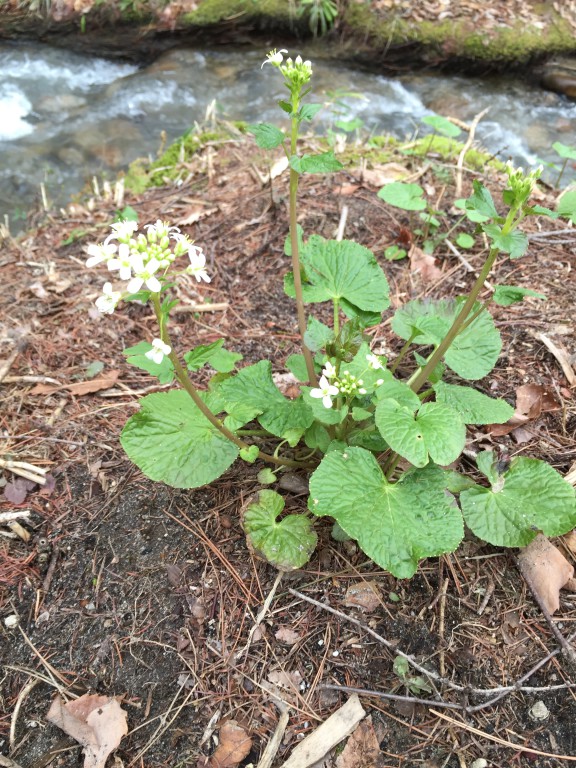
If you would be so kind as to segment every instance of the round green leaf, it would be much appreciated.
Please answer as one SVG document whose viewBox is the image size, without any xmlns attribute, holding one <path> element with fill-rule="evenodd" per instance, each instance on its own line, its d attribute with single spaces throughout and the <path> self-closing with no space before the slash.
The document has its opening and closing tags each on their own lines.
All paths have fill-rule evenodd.
<svg viewBox="0 0 576 768">
<path fill-rule="evenodd" d="M 327 454 L 310 479 L 310 507 L 316 516 L 332 516 L 347 534 L 356 540 L 364 552 L 381 567 L 400 578 L 410 578 L 416 570 L 420 559 L 452 551 L 457 547 L 463 537 L 463 524 L 459 510 L 445 490 L 444 472 L 435 466 L 407 473 L 395 484 L 389 484 L 373 454 L 361 448 L 350 447 L 343 451 L 334 451 Z"/>
<path fill-rule="evenodd" d="M 424 467 L 430 458 L 436 463 L 444 466 L 449 464 L 459 456 L 465 446 L 465 426 L 458 414 L 450 407 L 436 403 L 424 403 L 415 416 L 410 408 L 401 405 L 395 401 L 387 399 L 379 402 L 375 414 L 376 425 L 381 434 L 392 449 L 417 467 Z"/>
<path fill-rule="evenodd" d="M 538 460 L 521 457 L 513 460 L 507 473 L 498 477 L 492 488 L 475 486 L 459 494 L 462 511 L 467 524 L 476 535 L 493 545 L 509 547 L 524 547 L 541 531 L 548 536 L 562 535 L 576 526 L 576 503 L 574 489 L 548 464 Z"/>
<path fill-rule="evenodd" d="M 427 203 L 423 196 L 424 191 L 420 185 L 401 182 L 392 182 L 384 187 L 378 192 L 378 196 L 386 202 L 396 207 L 406 210 L 423 210 L 427 207 Z"/>
<path fill-rule="evenodd" d="M 576 160 L 576 148 L 564 144 L 560 142 L 554 142 L 551 147 L 556 151 L 558 155 L 564 159 L 569 159 Z"/>
<path fill-rule="evenodd" d="M 460 233 L 456 239 L 456 243 L 461 247 L 467 249 L 471 248 L 474 244 L 475 240 L 472 236 L 466 233 Z"/>
<path fill-rule="evenodd" d="M 288 515 L 278 522 L 276 520 L 284 508 L 284 499 L 273 490 L 262 490 L 259 494 L 258 500 L 249 504 L 245 512 L 243 524 L 249 543 L 257 553 L 281 571 L 289 571 L 302 567 L 309 559 L 317 544 L 317 536 L 313 529 L 311 520 L 305 515 Z"/>
<path fill-rule="evenodd" d="M 460 128 L 443 116 L 437 115 L 430 115 L 422 118 L 422 122 L 430 126 L 438 133 L 444 136 L 451 138 L 458 136 L 461 132 Z"/>
<path fill-rule="evenodd" d="M 177 488 L 193 488 L 205 485 L 222 475 L 231 465 L 239 454 L 238 447 L 219 432 L 200 411 L 184 390 L 174 390 L 170 392 L 149 394 L 140 401 L 141 409 L 129 419 L 120 436 L 121 443 L 128 456 L 141 470 L 145 475 L 156 481 L 160 481 Z"/>
</svg>

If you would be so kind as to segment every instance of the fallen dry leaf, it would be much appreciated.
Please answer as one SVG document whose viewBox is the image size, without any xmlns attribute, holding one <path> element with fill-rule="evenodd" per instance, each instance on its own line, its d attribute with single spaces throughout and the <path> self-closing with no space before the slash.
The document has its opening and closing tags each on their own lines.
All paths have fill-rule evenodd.
<svg viewBox="0 0 576 768">
<path fill-rule="evenodd" d="M 534 540 L 520 552 L 518 559 L 521 571 L 527 582 L 536 592 L 549 612 L 553 613 L 559 609 L 559 591 L 574 574 L 574 569 L 558 549 L 542 534 L 538 534 Z"/>
<path fill-rule="evenodd" d="M 219 743 L 208 764 L 212 768 L 233 768 L 239 764 L 250 752 L 252 745 L 252 739 L 243 727 L 233 720 L 229 720 L 222 725 L 219 732 Z"/>
<path fill-rule="evenodd" d="M 404 179 L 409 175 L 406 167 L 396 163 L 388 163 L 383 165 L 378 165 L 370 169 L 367 168 L 363 169 L 361 178 L 363 182 L 376 187 L 380 187 L 392 182 Z"/>
<path fill-rule="evenodd" d="M 293 645 L 298 642 L 301 638 L 299 634 L 291 628 L 286 626 L 284 626 L 279 628 L 275 634 L 275 638 L 280 641 L 289 645 Z"/>
<path fill-rule="evenodd" d="M 562 540 L 565 546 L 569 549 L 571 553 L 576 555 L 576 528 L 563 536 Z"/>
<path fill-rule="evenodd" d="M 128 732 L 127 721 L 127 713 L 121 708 L 117 699 L 100 695 L 86 694 L 75 700 L 65 703 L 58 695 L 53 701 L 46 719 L 61 729 L 84 747 L 84 768 L 104 768 L 108 755 L 118 747 L 123 736 Z"/>
<path fill-rule="evenodd" d="M 273 670 L 268 674 L 267 678 L 270 683 L 284 689 L 293 691 L 298 690 L 300 685 L 302 682 L 302 677 L 299 671 L 297 670 L 293 672 L 287 672 L 283 670 Z"/>
<path fill-rule="evenodd" d="M 433 282 L 438 280 L 443 275 L 442 270 L 436 266 L 436 260 L 433 255 L 426 254 L 418 247 L 414 246 L 410 252 L 410 268 L 412 272 L 416 272 L 420 274 L 424 280 Z"/>
<path fill-rule="evenodd" d="M 42 384 L 37 384 L 30 392 L 31 395 L 49 394 L 63 390 L 66 390 L 72 394 L 78 396 L 94 393 L 112 387 L 115 383 L 119 375 L 119 370 L 112 370 L 100 377 L 80 382 L 60 385 Z"/>
<path fill-rule="evenodd" d="M 367 716 L 356 728 L 349 738 L 342 752 L 336 759 L 336 768 L 379 768 L 384 765 L 384 756 L 380 749 L 378 739 L 374 730 L 371 716 Z"/>
<path fill-rule="evenodd" d="M 557 410 L 561 407 L 554 396 L 547 387 L 539 384 L 526 384 L 516 388 L 516 403 L 515 412 L 509 421 L 504 424 L 498 424 L 490 425 L 490 433 L 495 436 L 502 436 L 508 434 L 522 425 L 538 418 L 542 413 Z"/>
<path fill-rule="evenodd" d="M 353 607 L 358 608 L 366 612 L 372 612 L 380 606 L 382 601 L 382 596 L 377 584 L 373 581 L 367 581 L 353 585 L 348 588 L 344 598 L 344 605 L 348 607 Z"/>
</svg>

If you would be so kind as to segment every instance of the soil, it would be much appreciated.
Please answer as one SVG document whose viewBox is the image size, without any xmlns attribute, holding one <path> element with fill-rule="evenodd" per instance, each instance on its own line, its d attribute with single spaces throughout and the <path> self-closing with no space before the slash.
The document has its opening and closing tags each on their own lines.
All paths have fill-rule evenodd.
<svg viewBox="0 0 576 768">
<path fill-rule="evenodd" d="M 574 673 L 515 566 L 515 553 L 488 546 L 469 535 L 456 553 L 423 562 L 414 579 L 400 581 L 371 564 L 353 542 L 334 542 L 327 521 L 318 524 L 319 546 L 307 567 L 284 576 L 259 628 L 251 635 L 256 618 L 276 579 L 276 570 L 249 553 L 240 522 L 241 508 L 259 485 L 255 475 L 261 467 L 238 464 L 208 488 L 178 491 L 146 479 L 124 456 L 117 437 L 142 394 L 161 388 L 152 377 L 125 364 L 121 350 L 155 334 L 151 310 L 133 303 L 106 317 L 93 308 L 105 274 L 84 268 L 86 244 L 102 240 L 118 206 L 101 196 L 73 204 L 66 213 L 38 218 L 35 227 L 17 240 L 6 238 L 0 257 L 2 340 L 11 362 L 0 389 L 2 455 L 49 471 L 47 487 L 32 486 L 20 505 L 0 497 L 0 511 L 29 509 L 24 525 L 31 538 L 0 538 L 1 621 L 0 744 L 0 766 L 73 768 L 82 763 L 81 748 L 45 718 L 56 691 L 71 699 L 88 691 L 121 698 L 130 730 L 107 765 L 156 768 L 205 765 L 222 722 L 235 719 L 252 738 L 252 750 L 240 765 L 257 764 L 279 721 L 271 684 L 290 706 L 289 723 L 276 755 L 276 766 L 352 694 L 323 686 L 358 688 L 381 749 L 376 761 L 343 763 L 332 752 L 321 765 L 444 768 L 491 766 L 557 767 L 576 754 Z M 282 293 L 288 188 L 284 177 L 263 184 L 269 158 L 242 139 L 199 151 L 183 184 L 156 188 L 125 200 L 145 223 L 161 218 L 180 225 L 207 253 L 214 280 L 208 285 L 183 281 L 177 288 L 181 304 L 171 327 L 182 350 L 223 337 L 228 348 L 243 353 L 245 364 L 269 357 L 278 373 L 298 344 L 293 303 Z M 545 221 L 526 258 L 498 263 L 497 282 L 524 285 L 547 294 L 548 300 L 492 309 L 505 344 L 497 369 L 479 386 L 514 403 L 517 388 L 524 383 L 542 384 L 552 394 L 553 408 L 525 424 L 525 432 L 496 437 L 483 427 L 469 433 L 469 448 L 491 447 L 546 460 L 564 475 L 576 461 L 576 404 L 566 372 L 537 334 L 542 332 L 559 346 L 574 351 L 576 237 L 561 222 Z M 355 168 L 334 175 L 302 177 L 300 207 L 303 230 L 333 237 L 347 205 L 346 236 L 374 250 L 389 277 L 393 307 L 371 332 L 374 348 L 399 351 L 388 321 L 395 307 L 414 297 L 461 295 L 474 279 L 467 266 L 444 246 L 437 251 L 437 275 L 426 278 L 405 261 L 387 262 L 382 253 L 389 244 L 412 238 L 410 217 L 385 205 Z M 394 653 L 373 632 L 452 683 L 486 690 L 515 684 L 541 660 L 548 660 L 523 683 L 539 690 L 515 690 L 485 709 L 465 710 L 488 697 L 439 685 L 435 694 L 416 684 L 410 694 L 393 669 Z M 420 170 L 429 196 L 450 211 L 453 169 L 432 158 Z M 381 598 L 365 612 L 346 601 L 347 590 L 373 581 Z M 100 378 L 118 372 L 96 392 L 69 391 L 67 384 L 86 382 L 88 365 L 103 362 Z M 576 618 L 575 595 L 563 591 L 556 626 L 568 636 Z M 487 168 L 483 181 L 497 195 L 503 179 Z M 289 509 L 305 506 L 304 496 L 283 489 Z M 551 714 L 538 722 L 529 711 L 542 700 Z M 482 253 L 473 251 L 465 257 L 472 271 L 482 264 Z M 386 700 L 378 692 L 417 696 L 418 701 Z M 552 205 L 557 193 L 542 187 L 540 205 Z M 4 618 L 17 614 L 19 626 L 6 627 Z M 464 196 L 471 191 L 471 175 L 464 174 Z M 225 308 L 199 312 L 205 302 Z"/>
</svg>

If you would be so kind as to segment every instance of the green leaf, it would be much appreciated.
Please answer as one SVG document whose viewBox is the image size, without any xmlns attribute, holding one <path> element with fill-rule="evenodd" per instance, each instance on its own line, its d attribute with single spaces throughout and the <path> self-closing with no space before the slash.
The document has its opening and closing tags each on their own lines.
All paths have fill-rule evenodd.
<svg viewBox="0 0 576 768">
<path fill-rule="evenodd" d="M 274 125 L 266 123 L 260 123 L 258 124 L 251 124 L 247 126 L 247 131 L 255 136 L 256 142 L 259 147 L 266 149 L 272 149 L 282 144 L 285 138 L 285 137 L 282 131 Z"/>
<path fill-rule="evenodd" d="M 431 384 L 434 384 L 442 380 L 446 370 L 446 366 L 441 360 L 435 367 L 433 371 L 429 374 L 428 379 Z M 427 359 L 418 353 L 414 351 L 414 358 L 419 367 L 422 368 L 426 365 Z"/>
<path fill-rule="evenodd" d="M 444 356 L 445 363 L 462 378 L 470 380 L 483 378 L 492 370 L 499 356 L 502 344 L 500 335 L 489 312 L 483 310 L 470 325 L 458 335 Z M 459 313 L 465 299 L 432 301 L 426 300 L 418 300 L 410 302 L 397 310 L 392 320 L 392 328 L 401 338 L 408 340 L 416 330 L 417 334 L 413 339 L 413 343 L 438 346 L 449 330 L 453 322 Z M 476 312 L 481 305 L 477 302 L 474 306 L 472 312 Z"/>
<path fill-rule="evenodd" d="M 127 204 L 121 211 L 117 211 L 114 218 L 114 222 L 127 221 L 133 221 L 138 222 L 138 212 L 131 206 Z"/>
<path fill-rule="evenodd" d="M 558 155 L 564 159 L 569 159 L 576 160 L 576 148 L 569 146 L 557 141 L 552 144 L 552 148 L 556 151 Z"/>
<path fill-rule="evenodd" d="M 304 439 L 306 446 L 313 450 L 318 449 L 325 454 L 330 443 L 331 439 L 329 434 L 325 427 L 316 421 L 305 431 Z"/>
<path fill-rule="evenodd" d="M 423 123 L 430 126 L 438 133 L 444 136 L 451 138 L 458 136 L 461 132 L 460 128 L 443 116 L 437 115 L 430 115 L 422 118 Z"/>
<path fill-rule="evenodd" d="M 217 390 L 225 405 L 225 409 L 233 418 L 245 423 L 257 417 L 261 426 L 275 436 L 288 440 L 291 445 L 295 445 L 299 438 L 312 423 L 314 419 L 312 411 L 301 398 L 289 400 L 282 395 L 272 380 L 271 363 L 267 361 L 261 361 L 256 364 L 242 369 L 237 375 L 222 382 Z"/>
<path fill-rule="evenodd" d="M 573 188 L 564 192 L 559 199 L 557 205 L 557 210 L 560 215 L 568 218 L 571 222 L 576 224 L 576 188 Z"/>
<path fill-rule="evenodd" d="M 499 217 L 490 192 L 478 181 L 474 179 L 473 184 L 474 193 L 465 201 L 465 207 L 467 211 L 473 211 L 490 219 L 498 219 Z"/>
<path fill-rule="evenodd" d="M 495 456 L 495 452 L 492 450 L 486 450 L 478 453 L 476 460 L 477 466 L 480 472 L 493 484 L 497 482 L 499 474 L 496 468 L 497 462 Z"/>
<path fill-rule="evenodd" d="M 415 415 L 412 410 L 392 400 L 386 399 L 379 402 L 376 408 L 375 423 L 382 436 L 394 451 L 405 458 L 416 467 L 424 467 L 430 458 L 439 465 L 445 466 L 456 460 L 461 453 L 465 445 L 466 432 L 464 423 L 456 411 L 445 405 L 432 402 L 423 404 Z"/>
<path fill-rule="evenodd" d="M 300 568 L 307 563 L 317 544 L 317 536 L 313 529 L 313 523 L 307 516 L 292 514 L 277 522 L 277 517 L 281 514 L 285 504 L 284 499 L 275 491 L 266 489 L 259 492 L 258 501 L 250 503 L 245 511 L 243 524 L 249 543 L 257 553 L 281 571 L 289 571 Z"/>
<path fill-rule="evenodd" d="M 522 256 L 527 252 L 529 244 L 527 234 L 518 230 L 514 230 L 507 234 L 503 233 L 499 225 L 495 224 L 484 224 L 482 228 L 487 235 L 492 241 L 493 246 L 503 252 L 509 254 L 511 258 L 518 258 Z"/>
<path fill-rule="evenodd" d="M 502 306 L 509 306 L 515 303 L 523 301 L 524 297 L 533 297 L 545 300 L 547 298 L 545 295 L 530 289 L 507 285 L 499 285 L 495 287 L 494 293 L 492 298 L 495 303 Z"/>
<path fill-rule="evenodd" d="M 240 457 L 248 463 L 252 464 L 258 459 L 259 450 L 256 445 L 251 445 L 240 449 Z"/>
<path fill-rule="evenodd" d="M 293 155 L 290 159 L 290 167 L 299 174 L 310 173 L 325 173 L 334 172 L 342 169 L 343 165 L 335 156 L 333 150 L 313 155 L 304 155 L 300 157 Z"/>
<path fill-rule="evenodd" d="M 90 379 L 96 376 L 101 373 L 104 368 L 104 363 L 100 361 L 94 361 L 88 365 L 85 371 L 84 375 L 86 379 Z"/>
<path fill-rule="evenodd" d="M 393 245 L 386 248 L 384 252 L 384 257 L 388 260 L 401 260 L 407 256 L 407 252 L 403 249 L 396 245 Z"/>
<path fill-rule="evenodd" d="M 323 405 L 322 399 L 310 397 L 310 392 L 312 388 L 308 387 L 302 387 L 304 401 L 312 411 L 314 420 L 326 425 L 332 425 L 341 423 L 348 413 L 347 407 L 342 407 L 339 411 L 335 407 L 327 408 Z"/>
<path fill-rule="evenodd" d="M 357 407 L 353 407 L 351 413 L 352 418 L 354 421 L 361 422 L 372 418 L 373 416 L 372 412 L 364 408 Z"/>
<path fill-rule="evenodd" d="M 361 328 L 370 328 L 379 324 L 382 319 L 382 311 L 369 311 L 360 309 L 359 307 L 343 298 L 340 303 L 340 307 L 345 315 L 350 319 L 358 321 Z"/>
<path fill-rule="evenodd" d="M 311 121 L 315 116 L 322 108 L 323 104 L 304 104 L 301 108 L 298 114 L 299 121 Z"/>
<path fill-rule="evenodd" d="M 481 223 L 489 220 L 491 217 L 483 214 L 479 212 L 474 209 L 467 209 L 466 206 L 467 200 L 462 198 L 461 198 L 454 201 L 454 207 L 455 207 L 463 211 L 467 218 L 474 223 Z"/>
<path fill-rule="evenodd" d="M 277 479 L 276 475 L 272 469 L 266 467 L 258 472 L 257 477 L 258 482 L 264 485 L 268 485 L 274 483 Z"/>
<path fill-rule="evenodd" d="M 404 382 L 397 380 L 390 371 L 380 371 L 383 384 L 379 386 L 376 393 L 378 400 L 383 400 L 387 399 L 396 401 L 398 404 L 407 408 L 413 413 L 420 407 L 421 403 L 420 399 L 416 393 Z"/>
<path fill-rule="evenodd" d="M 279 100 L 278 104 L 283 111 L 290 115 L 291 115 L 292 111 L 292 107 L 291 103 L 288 102 L 283 100 Z"/>
<path fill-rule="evenodd" d="M 576 526 L 576 504 L 574 490 L 551 466 L 539 460 L 520 457 L 512 460 L 509 470 L 489 489 L 477 485 L 460 493 L 460 502 L 466 523 L 476 535 L 495 546 L 522 547 L 530 543 L 539 531 L 548 536 L 562 535 Z"/>
<path fill-rule="evenodd" d="M 466 424 L 482 425 L 487 424 L 504 424 L 514 415 L 514 408 L 502 399 L 494 399 L 470 387 L 460 386 L 438 382 L 434 387 L 437 402 L 445 404 L 458 413 Z"/>
<path fill-rule="evenodd" d="M 338 128 L 343 131 L 349 133 L 359 129 L 364 125 L 364 121 L 360 118 L 357 117 L 349 120 L 336 120 L 334 124 L 336 128 Z"/>
<path fill-rule="evenodd" d="M 333 330 L 328 326 L 317 320 L 314 316 L 310 315 L 308 319 L 306 331 L 304 335 L 304 343 L 313 353 L 324 348 L 326 344 L 334 338 Z"/>
<path fill-rule="evenodd" d="M 160 481 L 177 488 L 195 488 L 208 484 L 223 474 L 231 465 L 239 454 L 238 447 L 219 432 L 207 419 L 184 390 L 173 390 L 165 393 L 154 393 L 146 396 L 140 402 L 141 409 L 129 419 L 120 436 L 121 443 L 129 458 L 152 480 Z"/>
<path fill-rule="evenodd" d="M 310 238 L 301 256 L 306 272 L 307 281 L 319 292 L 315 300 L 320 301 L 334 299 L 339 300 L 344 299 L 362 310 L 370 312 L 383 312 L 389 305 L 389 288 L 387 280 L 381 268 L 370 250 L 353 241 L 325 240 L 318 236 Z"/>
<path fill-rule="evenodd" d="M 295 377 L 300 382 L 304 382 L 308 381 L 308 375 L 306 361 L 302 354 L 291 354 L 286 360 L 286 367 Z"/>
<path fill-rule="evenodd" d="M 473 247 L 475 241 L 473 237 L 466 233 L 460 233 L 456 239 L 456 243 L 461 247 L 467 249 Z"/>
<path fill-rule="evenodd" d="M 236 363 L 242 359 L 242 355 L 237 353 L 230 352 L 223 349 L 224 339 L 220 339 L 208 345 L 200 345 L 191 350 L 183 356 L 189 370 L 194 371 L 199 370 L 208 363 L 216 370 L 223 373 L 227 373 L 231 371 L 235 368 Z"/>
<path fill-rule="evenodd" d="M 174 378 L 174 368 L 171 360 L 165 356 L 159 365 L 145 356 L 153 348 L 149 342 L 143 341 L 132 347 L 123 350 L 123 353 L 126 357 L 128 363 L 157 377 L 160 384 L 166 384 L 172 382 Z"/>
<path fill-rule="evenodd" d="M 446 492 L 444 473 L 435 466 L 406 473 L 399 482 L 392 484 L 388 482 L 376 459 L 369 451 L 351 446 L 343 452 L 333 451 L 326 455 L 310 479 L 310 508 L 317 516 L 332 516 L 347 534 L 356 540 L 364 552 L 376 563 L 399 578 L 409 578 L 415 573 L 420 559 L 452 551 L 457 547 L 463 537 L 463 526 L 460 512 Z"/>
<path fill-rule="evenodd" d="M 419 185 L 402 182 L 392 182 L 384 187 L 377 193 L 379 197 L 389 204 L 404 210 L 423 210 L 427 207 L 427 203 L 423 196 L 424 190 Z"/>
</svg>

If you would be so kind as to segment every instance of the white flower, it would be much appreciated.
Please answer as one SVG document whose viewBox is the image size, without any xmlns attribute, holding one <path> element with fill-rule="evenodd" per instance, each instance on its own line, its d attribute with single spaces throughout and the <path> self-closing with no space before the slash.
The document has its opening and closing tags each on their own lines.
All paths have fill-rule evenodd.
<svg viewBox="0 0 576 768">
<path fill-rule="evenodd" d="M 171 226 L 167 223 L 159 219 L 153 224 L 144 225 L 147 232 L 147 237 L 149 242 L 155 242 L 165 237 L 172 237 L 175 233 L 177 236 L 180 232 L 179 228 L 175 226 Z"/>
<path fill-rule="evenodd" d="M 328 379 L 334 378 L 336 375 L 336 369 L 334 365 L 329 361 L 327 361 L 324 366 L 323 373 L 324 377 Z"/>
<path fill-rule="evenodd" d="M 95 303 L 98 310 L 104 314 L 112 314 L 116 307 L 122 296 L 122 292 L 114 291 L 113 292 L 111 282 L 106 282 L 103 287 L 103 295 L 97 299 Z"/>
<path fill-rule="evenodd" d="M 122 280 L 129 280 L 132 276 L 132 266 L 130 250 L 129 246 L 124 243 L 120 243 L 118 250 L 118 254 L 117 258 L 113 258 L 108 261 L 108 268 L 110 271 L 119 270 L 119 278 Z"/>
<path fill-rule="evenodd" d="M 90 268 L 102 262 L 107 262 L 112 259 L 117 250 L 117 246 L 112 244 L 89 244 L 86 251 L 89 256 L 86 262 L 86 267 Z"/>
<path fill-rule="evenodd" d="M 369 367 L 373 370 L 383 369 L 383 365 L 377 356 L 373 354 L 367 354 L 366 359 L 368 362 Z"/>
<path fill-rule="evenodd" d="M 112 232 L 105 240 L 104 243 L 106 245 L 113 239 L 125 241 L 129 240 L 131 236 L 138 228 L 137 222 L 129 220 L 124 220 L 111 224 Z"/>
<path fill-rule="evenodd" d="M 384 383 L 384 379 L 378 379 L 376 382 L 376 386 L 380 386 Z"/>
<path fill-rule="evenodd" d="M 276 49 L 272 49 L 267 55 L 265 60 L 261 66 L 261 70 L 266 63 L 270 63 L 275 66 L 279 66 L 283 60 L 283 53 L 289 52 L 285 49 L 281 49 L 280 51 L 276 51 Z"/>
<path fill-rule="evenodd" d="M 161 283 L 155 275 L 155 273 L 160 267 L 160 262 L 154 258 L 149 259 L 145 265 L 141 254 L 132 254 L 130 261 L 135 276 L 129 282 L 127 288 L 128 292 L 135 293 L 139 291 L 144 283 L 149 290 L 157 294 L 161 289 Z"/>
<path fill-rule="evenodd" d="M 322 401 L 325 408 L 332 408 L 332 397 L 333 397 L 339 394 L 339 388 L 329 383 L 328 379 L 324 376 L 322 376 L 319 381 L 319 388 L 310 389 L 310 396 L 314 398 L 322 398 Z"/>
<path fill-rule="evenodd" d="M 206 262 L 206 258 L 201 248 L 197 246 L 191 245 L 188 250 L 189 260 L 190 258 L 190 265 L 185 269 L 186 273 L 195 277 L 198 282 L 204 281 L 208 283 L 212 281 L 205 269 Z"/>
<path fill-rule="evenodd" d="M 171 347 L 163 342 L 160 338 L 155 338 L 152 342 L 152 349 L 145 353 L 145 357 L 151 360 L 156 364 L 160 364 L 165 356 L 169 355 L 171 351 Z"/>
</svg>

